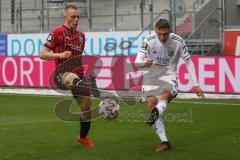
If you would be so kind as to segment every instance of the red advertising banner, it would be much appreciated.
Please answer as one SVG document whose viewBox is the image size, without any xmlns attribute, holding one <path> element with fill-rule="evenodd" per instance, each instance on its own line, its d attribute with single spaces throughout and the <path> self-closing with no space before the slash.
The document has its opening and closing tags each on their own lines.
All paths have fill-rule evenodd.
<svg viewBox="0 0 240 160">
<path fill-rule="evenodd" d="M 231 56 L 227 57 L 219 57 L 221 56 L 213 57 L 209 57 L 205 56 L 207 57 L 192 57 L 193 62 L 195 67 L 197 76 L 199 83 L 199 84 L 204 91 L 210 93 L 228 93 L 235 94 L 240 93 L 240 57 Z M 189 91 L 192 87 L 192 86 L 186 67 L 183 63 L 183 61 L 179 61 L 181 62 L 178 64 L 179 86 L 179 91 L 185 92 Z"/>
<path fill-rule="evenodd" d="M 49 83 L 48 79 L 55 67 L 55 66 L 54 62 L 51 62 L 43 61 L 38 57 L 6 57 L 0 56 L 0 86 L 12 86 L 33 87 L 45 87 L 49 86 Z"/>
<path fill-rule="evenodd" d="M 86 74 L 93 71 L 97 76 L 97 87 L 104 89 L 118 89 L 122 90 L 135 89 L 140 89 L 143 78 L 143 73 L 137 70 L 134 64 L 135 57 L 117 56 L 111 57 L 83 56 L 83 62 Z M 240 57 L 230 56 L 228 57 L 192 57 L 196 70 L 197 77 L 200 85 L 205 92 L 214 93 L 223 93 L 240 94 Z M 50 87 L 52 82 L 51 78 L 54 72 L 55 66 L 54 61 L 43 61 L 38 57 L 6 57 L 0 56 L 0 86 L 10 86 L 33 87 Z M 178 65 L 179 87 L 179 92 L 189 92 L 192 88 L 192 84 L 185 65 L 181 60 Z"/>
</svg>

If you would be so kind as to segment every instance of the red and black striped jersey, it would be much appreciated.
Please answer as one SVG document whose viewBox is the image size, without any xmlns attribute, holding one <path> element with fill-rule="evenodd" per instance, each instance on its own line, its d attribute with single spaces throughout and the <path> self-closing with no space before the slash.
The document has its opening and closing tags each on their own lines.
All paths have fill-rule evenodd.
<svg viewBox="0 0 240 160">
<path fill-rule="evenodd" d="M 71 58 L 67 59 L 57 59 L 55 60 L 57 68 L 62 70 L 64 72 L 72 72 L 78 74 L 78 75 L 83 73 L 82 60 L 82 55 L 85 45 L 85 37 L 84 33 L 78 30 L 72 30 L 63 25 L 51 31 L 47 38 L 47 39 L 44 45 L 53 51 L 53 53 L 61 53 L 65 51 L 69 51 L 73 52 Z"/>
</svg>

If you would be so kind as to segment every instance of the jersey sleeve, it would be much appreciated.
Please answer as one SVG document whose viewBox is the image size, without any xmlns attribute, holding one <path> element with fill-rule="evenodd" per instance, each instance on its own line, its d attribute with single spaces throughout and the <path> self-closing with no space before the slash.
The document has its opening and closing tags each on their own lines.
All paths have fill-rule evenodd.
<svg viewBox="0 0 240 160">
<path fill-rule="evenodd" d="M 199 86 L 199 85 L 196 75 L 195 67 L 190 57 L 189 59 L 185 59 L 184 61 L 186 65 L 188 72 L 193 83 L 193 86 Z"/>
<path fill-rule="evenodd" d="M 44 46 L 50 48 L 48 49 L 54 50 L 57 44 L 58 44 L 58 40 L 57 33 L 56 31 L 51 31 L 46 40 L 44 44 Z"/>
<path fill-rule="evenodd" d="M 82 47 L 82 52 L 84 50 L 85 46 L 85 34 L 83 33 L 81 34 L 82 40 L 81 44 L 82 43 L 81 45 Z"/>
<path fill-rule="evenodd" d="M 195 67 L 192 61 L 187 47 L 184 41 L 182 42 L 181 43 L 180 52 L 181 56 L 185 63 L 189 74 L 191 79 L 193 83 L 193 86 L 197 86 L 199 85 L 198 82 L 196 75 Z"/>
<path fill-rule="evenodd" d="M 146 60 L 148 56 L 149 48 L 149 44 L 147 40 L 145 39 L 147 38 L 145 38 L 141 45 L 141 46 L 138 51 L 137 56 L 135 60 L 135 63 L 144 63 Z"/>
<path fill-rule="evenodd" d="M 180 48 L 180 55 L 184 60 L 189 59 L 190 59 L 190 56 L 188 48 L 185 43 L 184 40 L 182 43 L 181 41 Z"/>
</svg>

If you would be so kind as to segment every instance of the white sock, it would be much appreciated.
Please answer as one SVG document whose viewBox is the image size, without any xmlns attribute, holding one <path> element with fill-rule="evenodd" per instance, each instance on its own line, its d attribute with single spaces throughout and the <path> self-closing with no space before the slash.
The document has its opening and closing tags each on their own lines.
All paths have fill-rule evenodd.
<svg viewBox="0 0 240 160">
<path fill-rule="evenodd" d="M 141 104 L 142 103 L 146 102 L 146 98 L 145 97 L 141 97 L 140 100 Z"/>
<path fill-rule="evenodd" d="M 154 125 L 156 130 L 156 133 L 159 137 L 162 142 L 164 142 L 168 141 L 165 130 L 164 124 L 161 118 L 159 118 L 155 123 Z"/>
<path fill-rule="evenodd" d="M 164 125 L 162 117 L 164 111 L 166 110 L 167 106 L 167 101 L 159 101 L 156 107 L 158 110 L 160 115 L 159 119 L 155 122 L 154 126 L 156 130 L 156 133 L 159 137 L 162 142 L 168 141 L 166 134 Z"/>
</svg>

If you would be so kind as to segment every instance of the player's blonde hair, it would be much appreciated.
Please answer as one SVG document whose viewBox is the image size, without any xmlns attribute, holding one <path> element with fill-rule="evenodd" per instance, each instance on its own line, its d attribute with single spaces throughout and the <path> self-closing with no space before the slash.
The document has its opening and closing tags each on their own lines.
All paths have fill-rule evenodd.
<svg viewBox="0 0 240 160">
<path fill-rule="evenodd" d="M 67 9 L 72 9 L 79 10 L 79 8 L 77 6 L 73 5 L 66 5 L 63 10 L 63 14 L 66 15 L 66 12 L 69 10 Z"/>
</svg>

